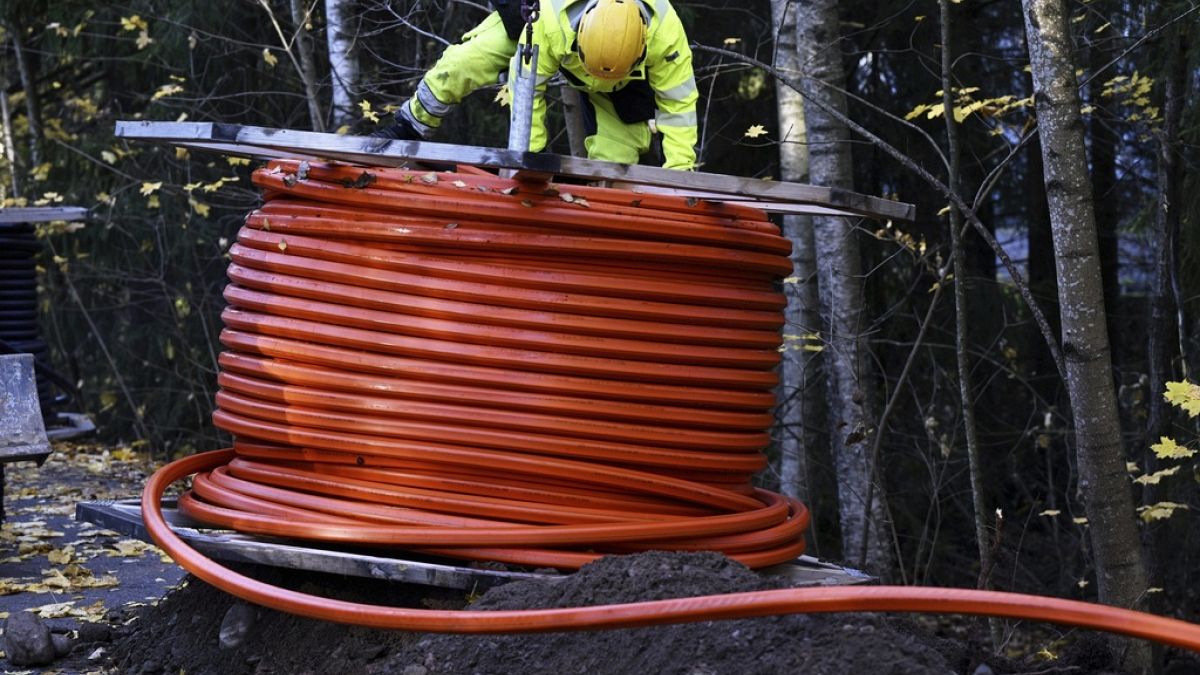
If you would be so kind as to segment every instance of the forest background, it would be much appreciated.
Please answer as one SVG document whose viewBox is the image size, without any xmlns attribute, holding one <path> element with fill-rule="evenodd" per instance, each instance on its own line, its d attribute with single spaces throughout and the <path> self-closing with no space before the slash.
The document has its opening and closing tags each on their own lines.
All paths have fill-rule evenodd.
<svg viewBox="0 0 1200 675">
<path fill-rule="evenodd" d="M 796 217 L 781 223 L 795 243 L 796 274 L 783 284 L 789 300 L 772 468 L 762 483 L 801 497 L 815 510 L 811 552 L 870 568 L 896 581 L 1031 591 L 1140 606 L 1197 620 L 1200 538 L 1190 536 L 1199 509 L 1200 467 L 1195 458 L 1200 389 L 1187 383 L 1200 348 L 1200 145 L 1200 4 L 1182 1 L 916 0 L 891 4 L 853 0 L 673 0 L 696 49 L 701 171 L 839 186 L 917 204 L 915 223 Z M 406 98 L 442 50 L 486 16 L 485 4 L 466 0 L 148 0 L 116 3 L 67 0 L 6 0 L 0 4 L 0 84 L 3 119 L 0 195 L 3 205 L 79 205 L 93 210 L 87 225 L 56 223 L 39 228 L 46 249 L 38 271 L 43 327 L 58 368 L 79 386 L 76 407 L 93 414 L 105 439 L 138 442 L 165 458 L 221 447 L 228 442 L 211 424 L 227 249 L 244 216 L 259 203 L 248 161 L 120 141 L 112 136 L 116 120 L 210 121 L 367 134 Z M 437 141 L 503 146 L 508 115 L 493 87 L 476 93 L 446 121 Z M 1056 199 L 1082 188 L 1058 174 L 1075 149 L 1094 217 L 1053 209 Z M 1071 342 L 1079 309 L 1096 306 L 1106 311 L 1102 345 Z M 1064 234 L 1092 227 L 1097 255 L 1070 247 Z M 1112 588 L 1128 565 L 1144 566 L 1131 591 Z M 1100 275 L 1094 289 L 1081 281 L 1074 260 Z M 1055 146 L 1061 130 L 1078 132 L 1077 148 Z M 1102 387 L 1079 379 L 1084 368 L 1101 373 Z M 1121 469 L 1097 481 L 1096 460 Z M 1110 386 L 1108 402 L 1087 396 Z M 567 153 L 565 132 L 551 146 Z"/>
</svg>

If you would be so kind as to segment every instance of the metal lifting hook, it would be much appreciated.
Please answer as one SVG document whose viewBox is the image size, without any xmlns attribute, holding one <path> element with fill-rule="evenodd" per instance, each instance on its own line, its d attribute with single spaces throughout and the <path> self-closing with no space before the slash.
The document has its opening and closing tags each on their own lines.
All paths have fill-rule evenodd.
<svg viewBox="0 0 1200 675">
<path fill-rule="evenodd" d="M 529 66 L 533 53 L 533 24 L 539 19 L 539 8 L 534 0 L 522 0 L 521 12 L 525 25 L 525 43 L 522 47 L 522 58 L 525 64 Z"/>
</svg>

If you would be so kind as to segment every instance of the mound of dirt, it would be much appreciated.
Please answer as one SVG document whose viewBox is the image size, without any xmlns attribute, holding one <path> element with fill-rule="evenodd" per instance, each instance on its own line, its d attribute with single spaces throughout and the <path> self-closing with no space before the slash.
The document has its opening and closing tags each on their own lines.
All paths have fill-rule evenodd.
<svg viewBox="0 0 1200 675">
<path fill-rule="evenodd" d="M 933 639 L 921 637 L 895 621 L 872 615 L 789 616 L 580 633 L 494 636 L 430 636 L 405 652 L 430 673 L 508 674 L 513 673 L 605 674 L 648 673 L 703 675 L 759 673 L 807 673 L 946 674 L 958 671 Z M 596 605 L 770 589 L 779 586 L 735 562 L 712 553 L 674 554 L 652 552 L 635 556 L 605 558 L 564 579 L 553 583 L 516 583 L 493 589 L 471 608 L 492 610 Z"/>
<path fill-rule="evenodd" d="M 371 673 L 405 675 L 571 674 L 677 673 L 683 675 L 814 673 L 974 674 L 982 659 L 960 643 L 928 636 L 907 621 L 878 615 L 850 614 L 774 617 L 607 631 L 517 635 L 460 636 L 383 631 L 337 625 L 246 606 L 234 598 L 195 580 L 132 618 L 113 647 L 113 664 L 121 673 L 187 673 L 191 675 L 253 673 Z M 482 610 L 583 606 L 767 589 L 779 584 L 717 554 L 648 553 L 600 560 L 567 577 L 551 581 L 523 581 L 495 588 L 469 606 Z M 264 581 L 338 598 L 409 607 L 461 608 L 468 605 L 462 592 L 256 568 L 252 574 Z M 990 658 L 988 672 L 1007 672 L 1003 665 Z"/>
</svg>

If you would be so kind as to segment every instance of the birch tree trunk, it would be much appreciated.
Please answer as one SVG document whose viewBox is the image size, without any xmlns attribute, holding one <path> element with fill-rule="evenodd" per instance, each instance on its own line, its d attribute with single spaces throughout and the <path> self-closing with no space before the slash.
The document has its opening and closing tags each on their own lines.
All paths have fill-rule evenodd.
<svg viewBox="0 0 1200 675">
<path fill-rule="evenodd" d="M 1129 479 L 1125 465 L 1111 366 L 1092 188 L 1088 175 L 1077 82 L 1065 0 L 1022 0 L 1034 83 L 1034 95 L 1042 144 L 1046 186 L 1052 223 L 1068 389 L 1074 422 L 1080 490 L 1084 499 L 1097 576 L 1099 600 L 1109 605 L 1135 607 L 1146 590 L 1146 578 Z M 1143 643 L 1130 644 L 1133 669 L 1149 667 L 1149 654 Z"/>
<path fill-rule="evenodd" d="M 859 243 L 851 222 L 841 217 L 814 217 L 818 278 L 825 331 L 831 447 L 838 478 L 838 498 L 844 556 L 874 572 L 886 575 L 893 568 L 888 525 L 884 519 L 884 497 L 880 486 L 872 488 L 873 477 L 869 459 L 869 441 L 873 416 L 869 409 L 872 393 L 865 376 L 866 343 L 861 334 L 864 296 Z M 798 0 L 797 5 L 797 45 L 804 74 L 805 114 L 809 147 L 811 181 L 816 185 L 847 189 L 853 188 L 849 130 L 837 118 L 809 101 L 816 98 L 844 115 L 847 110 L 844 67 L 838 41 L 839 16 L 837 0 Z"/>
<path fill-rule="evenodd" d="M 325 6 L 328 50 L 331 67 L 332 95 L 331 113 L 332 125 L 335 129 L 353 120 L 354 93 L 358 89 L 359 67 L 356 54 L 353 48 L 356 34 L 353 24 L 353 3 L 347 0 L 325 0 Z"/>
<path fill-rule="evenodd" d="M 780 456 L 780 488 L 785 495 L 810 503 L 809 452 L 815 440 L 808 430 L 820 423 L 824 388 L 820 383 L 820 353 L 804 348 L 810 343 L 803 337 L 820 331 L 819 306 L 812 218 L 803 216 L 784 216 L 783 232 L 792 242 L 793 279 L 783 286 L 787 299 L 784 346 L 777 397 L 775 440 Z M 803 181 L 809 173 L 803 101 L 799 93 L 777 80 L 776 88 L 780 135 L 781 178 L 786 181 Z M 776 28 L 775 65 L 782 72 L 798 80 L 800 64 L 795 41 L 795 9 L 793 0 L 772 0 L 773 24 Z"/>
<path fill-rule="evenodd" d="M 40 112 L 40 99 L 37 92 L 35 74 L 28 55 L 25 50 L 22 41 L 21 27 L 14 23 L 6 26 L 13 48 L 14 57 L 21 85 L 25 94 L 24 98 L 28 128 L 30 160 L 29 165 L 31 169 L 42 165 L 41 139 L 43 134 L 42 129 L 42 120 Z"/>
<path fill-rule="evenodd" d="M 289 6 L 295 33 L 295 48 L 298 53 L 300 62 L 300 74 L 305 90 L 311 123 L 314 131 L 325 131 L 325 122 L 321 109 L 316 81 L 317 75 L 313 50 L 313 41 L 307 27 L 311 17 L 304 6 L 304 0 L 289 0 Z"/>
</svg>

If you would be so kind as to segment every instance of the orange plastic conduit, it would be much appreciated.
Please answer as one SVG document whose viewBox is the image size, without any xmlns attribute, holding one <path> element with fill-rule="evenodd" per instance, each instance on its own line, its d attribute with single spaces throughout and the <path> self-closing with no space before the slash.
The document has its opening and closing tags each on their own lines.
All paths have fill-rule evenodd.
<svg viewBox="0 0 1200 675">
<path fill-rule="evenodd" d="M 249 601 L 278 610 L 318 619 L 378 628 L 451 633 L 491 633 L 536 632 L 621 628 L 798 613 L 868 611 L 972 614 L 1053 622 L 1129 635 L 1200 652 L 1200 626 L 1150 614 L 1089 603 L 1013 593 L 956 589 L 908 587 L 823 587 L 766 591 L 580 608 L 507 611 L 437 610 L 374 606 L 319 597 L 272 586 L 234 572 L 201 555 L 174 534 L 161 515 L 161 500 L 164 490 L 175 481 L 222 466 L 234 457 L 233 449 L 195 455 L 169 464 L 151 477 L 142 496 L 142 513 L 151 536 L 176 562 L 206 582 Z M 320 521 L 335 527 L 358 522 L 347 518 L 328 517 Z"/>
<path fill-rule="evenodd" d="M 379 627 L 452 632 L 508 632 L 634 626 L 807 611 L 927 611 L 1035 618 L 1109 630 L 1200 650 L 1200 628 L 1179 621 L 1083 603 L 1001 593 L 915 588 L 823 588 L 739 594 L 618 606 L 520 612 L 446 612 L 357 605 L 274 588 L 236 574 L 192 551 L 167 528 L 158 506 L 167 485 L 194 473 L 193 487 L 178 503 L 191 518 L 249 533 L 395 548 L 453 558 L 574 569 L 605 554 L 655 550 L 716 550 L 755 568 L 785 562 L 801 554 L 808 513 L 801 503 L 751 487 L 752 474 L 764 468 L 784 300 L 775 283 L 791 271 L 789 243 L 757 209 L 600 188 L 521 184 L 473 169 L 436 173 L 277 161 L 253 175 L 267 202 L 248 217 L 231 254 L 215 424 L 236 436 L 234 448 L 177 461 L 152 476 L 142 498 L 149 533 L 181 566 L 220 588 L 265 606 L 316 618 Z"/>
</svg>

